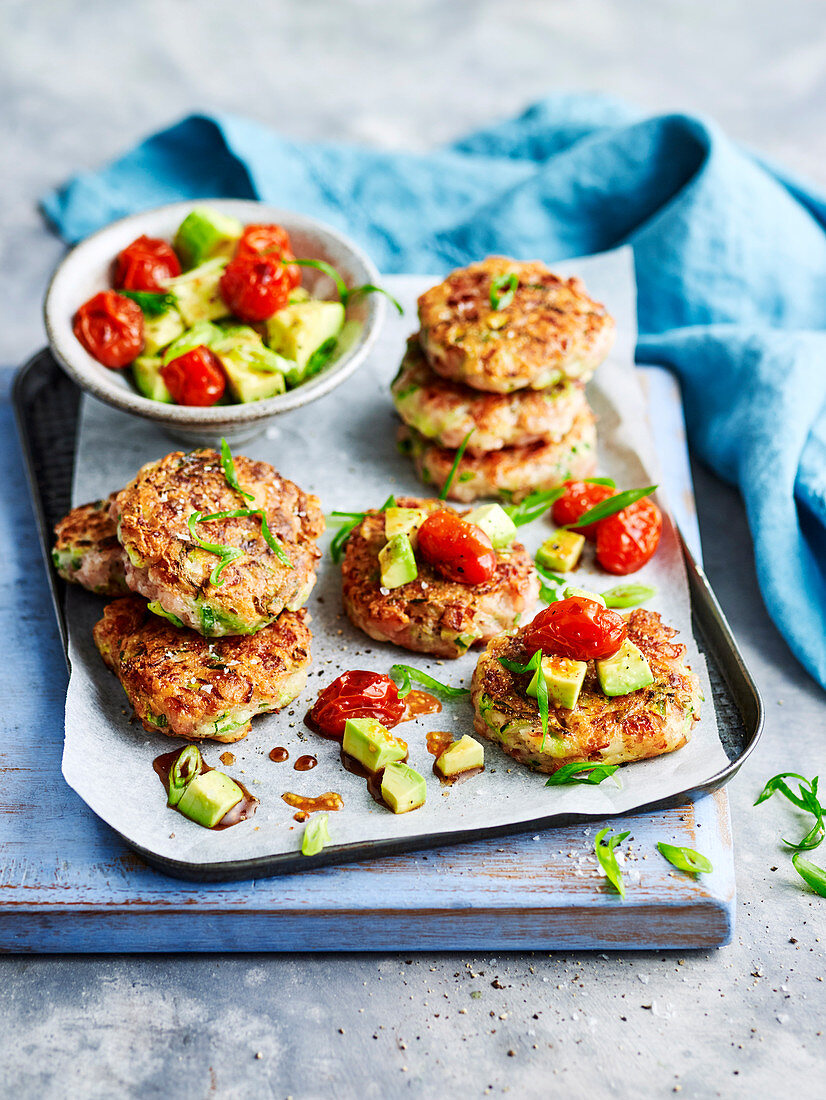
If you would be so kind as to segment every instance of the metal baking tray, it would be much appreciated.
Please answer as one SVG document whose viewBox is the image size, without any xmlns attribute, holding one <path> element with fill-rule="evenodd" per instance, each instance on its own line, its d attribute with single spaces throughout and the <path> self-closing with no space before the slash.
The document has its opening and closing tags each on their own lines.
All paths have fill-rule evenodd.
<svg viewBox="0 0 826 1100">
<path fill-rule="evenodd" d="M 13 399 L 44 561 L 58 625 L 66 653 L 67 631 L 65 611 L 66 585 L 52 569 L 50 554 L 54 524 L 69 510 L 81 393 L 75 384 L 64 374 L 46 348 L 21 368 L 13 385 Z M 763 728 L 763 703 L 709 582 L 682 539 L 692 603 L 693 629 L 697 643 L 707 662 L 720 739 L 729 764 L 700 785 L 635 809 L 635 813 L 676 806 L 719 789 L 735 775 L 757 744 Z M 205 881 L 251 878 L 362 858 L 446 844 L 443 835 L 429 837 L 399 838 L 377 842 L 343 845 L 314 857 L 279 856 L 200 866 L 195 874 L 191 865 L 160 857 L 122 838 L 149 863 L 172 875 Z M 493 836 L 592 820 L 593 815 L 558 813 L 532 822 L 491 827 L 483 833 Z M 480 833 L 478 829 L 465 833 L 451 833 L 450 844 L 479 839 Z"/>
</svg>

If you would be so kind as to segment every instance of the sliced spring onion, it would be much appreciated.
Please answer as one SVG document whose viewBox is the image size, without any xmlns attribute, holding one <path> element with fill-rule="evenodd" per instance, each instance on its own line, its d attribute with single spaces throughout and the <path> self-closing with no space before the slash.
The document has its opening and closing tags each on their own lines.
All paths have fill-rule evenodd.
<svg viewBox="0 0 826 1100">
<path fill-rule="evenodd" d="M 470 694 L 470 690 L 465 688 L 457 688 L 443 683 L 426 673 L 414 667 L 402 664 L 393 664 L 390 670 L 390 676 L 401 680 L 398 690 L 399 698 L 405 698 L 411 690 L 411 681 L 414 681 L 451 699 L 464 697 Z"/>
<path fill-rule="evenodd" d="M 549 777 L 544 786 L 554 786 L 578 783 L 593 784 L 599 784 L 612 775 L 618 770 L 618 765 L 613 765 L 595 762 L 574 762 L 564 765 Z"/>
<path fill-rule="evenodd" d="M 326 274 L 335 282 L 340 301 L 346 308 L 350 301 L 359 296 L 374 293 L 380 293 L 386 296 L 392 303 L 400 315 L 404 315 L 404 310 L 400 303 L 383 288 L 370 284 L 364 284 L 355 288 L 349 289 L 340 273 L 330 264 L 322 260 L 303 258 L 295 258 L 287 260 L 282 258 L 281 262 L 286 265 L 295 265 L 314 268 Z"/>
<path fill-rule="evenodd" d="M 490 293 L 490 303 L 493 310 L 505 309 L 512 301 L 518 285 L 518 277 L 515 272 L 495 277 L 491 282 Z"/>
<path fill-rule="evenodd" d="M 180 800 L 187 786 L 201 771 L 203 762 L 200 750 L 194 745 L 187 745 L 178 755 L 173 764 L 169 774 L 168 801 L 167 806 L 176 806 Z"/>
<path fill-rule="evenodd" d="M 220 559 L 218 563 L 213 569 L 210 575 L 210 583 L 217 587 L 221 586 L 220 576 L 226 566 L 243 555 L 242 550 L 225 545 L 207 542 L 199 537 L 195 530 L 195 525 L 203 519 L 207 518 L 201 512 L 196 512 L 188 517 L 187 523 L 193 541 L 201 548 L 217 555 Z"/>
<path fill-rule="evenodd" d="M 150 318 L 159 316 L 171 309 L 176 307 L 176 300 L 173 294 L 166 292 L 153 292 L 121 289 L 116 292 L 122 296 L 130 299 L 138 304 L 145 316 Z"/>
<path fill-rule="evenodd" d="M 538 649 L 526 664 L 522 664 L 503 657 L 498 658 L 499 663 L 507 670 L 517 674 L 522 674 L 538 672 L 537 681 L 537 702 L 543 733 L 539 751 L 543 752 L 548 732 L 549 710 L 549 701 L 546 681 L 541 672 L 542 650 Z"/>
<path fill-rule="evenodd" d="M 780 793 L 799 809 L 814 816 L 814 822 L 811 828 L 801 840 L 796 842 L 781 838 L 784 844 L 798 851 L 815 849 L 821 843 L 826 835 L 826 825 L 824 821 L 826 810 L 818 799 L 818 787 L 819 777 L 815 776 L 812 781 L 797 773 L 779 773 L 767 782 L 754 804 L 758 805 L 769 798 L 775 793 Z M 798 794 L 794 793 L 786 781 L 788 779 L 798 779 Z"/>
<path fill-rule="evenodd" d="M 596 834 L 595 841 L 595 854 L 610 883 L 623 899 L 625 898 L 625 889 L 620 869 L 615 854 L 615 848 L 630 835 L 628 831 L 609 837 L 610 828 L 606 827 Z"/>
<path fill-rule="evenodd" d="M 545 513 L 563 494 L 565 490 L 563 485 L 554 489 L 536 492 L 528 495 L 525 499 L 518 504 L 505 506 L 505 510 L 516 526 L 521 526 L 531 522 Z"/>
<path fill-rule="evenodd" d="M 322 814 L 310 818 L 306 825 L 302 841 L 301 851 L 304 856 L 311 856 L 318 854 L 321 850 L 332 842 L 328 828 L 328 814 Z"/>
<path fill-rule="evenodd" d="M 335 351 L 337 346 L 338 340 L 337 336 L 331 336 L 326 340 L 310 355 L 305 368 L 303 376 L 303 380 L 305 381 L 319 373 L 331 358 Z"/>
<path fill-rule="evenodd" d="M 658 488 L 657 484 L 643 488 L 627 490 L 606 499 L 584 513 L 576 522 L 566 525 L 567 528 L 574 529 L 600 521 L 623 510 L 630 505 L 654 492 Z"/>
<path fill-rule="evenodd" d="M 226 439 L 222 438 L 220 448 L 221 462 L 227 484 L 247 500 L 255 500 L 254 495 L 243 490 L 239 485 L 235 468 L 234 461 L 231 451 Z"/>
<path fill-rule="evenodd" d="M 611 477 L 591 477 L 584 479 L 585 483 L 607 486 L 611 488 L 616 488 L 616 483 Z"/>
<path fill-rule="evenodd" d="M 293 565 L 281 545 L 273 536 L 269 529 L 265 512 L 261 509 L 240 508 L 207 514 L 196 512 L 189 517 L 187 523 L 193 539 L 200 547 L 219 556 L 221 560 L 210 576 L 210 582 L 217 587 L 221 573 L 226 566 L 243 555 L 243 551 L 226 545 L 209 543 L 199 537 L 195 531 L 196 523 L 233 518 L 259 517 L 262 534 L 267 544 L 281 562 L 292 569 Z"/>
<path fill-rule="evenodd" d="M 627 584 L 615 586 L 601 593 L 607 607 L 615 609 L 627 608 L 637 606 L 652 598 L 656 593 L 655 587 L 639 584 Z"/>
<path fill-rule="evenodd" d="M 338 564 L 343 556 L 344 548 L 353 530 L 363 522 L 368 512 L 355 512 L 333 511 L 328 517 L 332 523 L 340 524 L 340 528 L 330 544 L 330 553 L 334 563 Z M 380 512 L 396 505 L 395 497 L 391 494 L 381 507 Z"/>
<path fill-rule="evenodd" d="M 665 842 L 657 842 L 657 848 L 667 861 L 678 869 L 691 874 L 706 873 L 712 873 L 713 865 L 707 857 L 695 850 L 687 847 L 672 845 Z"/>
<path fill-rule="evenodd" d="M 473 427 L 465 436 L 457 451 L 448 477 L 439 495 L 439 499 L 443 501 L 446 500 L 455 478 L 462 459 L 469 441 L 475 430 Z"/>
<path fill-rule="evenodd" d="M 811 889 L 821 896 L 826 897 L 826 870 L 803 857 L 799 851 L 792 856 L 792 863 L 795 869 Z"/>
<path fill-rule="evenodd" d="M 800 797 L 793 794 L 785 781 L 787 779 L 797 779 L 809 786 L 809 780 L 804 776 L 797 773 L 780 773 L 768 780 L 754 804 L 756 806 L 767 800 L 774 792 L 780 792 L 790 801 L 801 809 L 806 810 L 807 806 Z"/>
</svg>

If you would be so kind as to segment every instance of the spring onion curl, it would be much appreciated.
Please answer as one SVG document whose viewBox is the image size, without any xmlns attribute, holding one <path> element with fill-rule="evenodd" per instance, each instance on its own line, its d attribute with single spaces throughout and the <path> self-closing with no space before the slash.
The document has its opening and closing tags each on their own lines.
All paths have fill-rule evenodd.
<svg viewBox="0 0 826 1100">
<path fill-rule="evenodd" d="M 243 490 L 239 485 L 235 468 L 234 461 L 231 451 L 226 439 L 222 438 L 220 450 L 222 467 L 227 484 L 247 500 L 255 500 L 254 495 Z"/>
<path fill-rule="evenodd" d="M 563 529 L 574 529 L 598 522 L 625 509 L 632 504 L 656 491 L 658 485 L 653 485 L 643 488 L 628 490 L 607 498 L 594 506 L 579 517 L 576 521 L 566 525 Z"/>
<path fill-rule="evenodd" d="M 285 259 L 281 258 L 281 263 L 287 266 L 295 265 L 313 268 L 321 271 L 329 276 L 335 284 L 342 305 L 346 308 L 350 302 L 360 296 L 372 293 L 380 293 L 389 299 L 400 315 L 404 315 L 404 310 L 399 301 L 382 288 L 369 283 L 353 288 L 348 288 L 339 272 L 331 265 L 325 261 L 316 259 L 300 258 Z"/>
<path fill-rule="evenodd" d="M 450 699 L 462 698 L 470 694 L 470 690 L 465 688 L 457 688 L 443 683 L 426 673 L 412 666 L 401 664 L 393 664 L 390 670 L 390 676 L 394 678 L 398 677 L 402 681 L 398 688 L 399 699 L 406 697 L 411 691 L 411 680 L 431 689 Z"/>
<path fill-rule="evenodd" d="M 447 479 L 439 495 L 440 500 L 445 501 L 447 498 L 456 476 L 458 469 L 463 457 L 469 441 L 476 428 L 471 428 L 464 438 L 457 451 L 450 471 Z"/>
<path fill-rule="evenodd" d="M 338 564 L 343 556 L 344 548 L 353 530 L 361 524 L 367 516 L 367 512 L 355 512 L 333 511 L 327 518 L 341 527 L 332 540 L 330 547 L 330 553 L 334 563 Z M 384 503 L 379 510 L 384 511 L 396 505 L 395 497 L 391 495 Z"/>
<path fill-rule="evenodd" d="M 618 765 L 613 765 L 596 762 L 585 762 L 575 761 L 564 765 L 551 775 L 546 782 L 545 787 L 580 783 L 596 785 L 601 783 L 607 778 L 613 775 L 618 769 Z"/>
<path fill-rule="evenodd" d="M 177 805 L 189 783 L 201 772 L 203 763 L 200 751 L 196 745 L 187 745 L 178 755 L 173 764 L 169 774 L 168 800 L 167 805 L 171 807 Z"/>
<path fill-rule="evenodd" d="M 606 827 L 596 834 L 595 841 L 595 854 L 610 883 L 623 899 L 625 898 L 625 889 L 619 865 L 615 853 L 615 848 L 631 834 L 627 831 L 608 838 L 610 828 Z"/>
<path fill-rule="evenodd" d="M 227 565 L 244 555 L 242 550 L 225 545 L 207 542 L 198 536 L 195 530 L 196 523 L 233 518 L 259 517 L 261 524 L 262 535 L 267 544 L 281 562 L 292 570 L 293 566 L 280 543 L 275 539 L 269 529 L 264 509 L 241 508 L 206 514 L 196 512 L 189 516 L 187 522 L 193 541 L 201 548 L 219 556 L 220 560 L 210 574 L 210 583 L 217 587 L 221 587 L 220 576 Z"/>
<path fill-rule="evenodd" d="M 534 673 L 537 681 L 537 703 L 542 727 L 543 735 L 540 747 L 540 752 L 544 750 L 546 740 L 548 732 L 549 710 L 549 700 L 546 680 L 541 670 L 541 663 L 543 654 L 540 648 L 533 655 L 527 664 L 522 664 L 503 657 L 498 658 L 500 664 L 507 670 L 516 674 Z"/>
<path fill-rule="evenodd" d="M 701 873 L 710 873 L 713 869 L 712 863 L 705 855 L 691 848 L 672 845 L 665 842 L 657 842 L 657 848 L 667 861 L 678 869 L 694 875 Z"/>
</svg>

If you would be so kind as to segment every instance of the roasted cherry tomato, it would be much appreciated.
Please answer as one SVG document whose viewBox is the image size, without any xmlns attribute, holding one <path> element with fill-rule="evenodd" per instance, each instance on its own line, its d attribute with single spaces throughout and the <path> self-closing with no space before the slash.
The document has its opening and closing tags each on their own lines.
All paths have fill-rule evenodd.
<svg viewBox="0 0 826 1100">
<path fill-rule="evenodd" d="M 79 308 L 74 318 L 73 329 L 75 336 L 92 356 L 105 366 L 116 369 L 125 367 L 140 354 L 144 343 L 144 330 L 143 313 L 135 302 L 110 290 L 98 293 Z"/>
<path fill-rule="evenodd" d="M 114 283 L 117 288 L 122 289 L 149 291 L 163 291 L 164 281 L 181 273 L 181 267 L 177 256 L 170 245 L 163 240 L 140 236 L 118 254 L 115 265 Z"/>
<path fill-rule="evenodd" d="M 574 523 L 586 512 L 599 503 L 615 494 L 615 489 L 609 486 L 581 481 L 567 481 L 565 485 L 565 493 L 553 504 L 552 515 L 555 524 L 560 527 Z M 576 531 L 591 541 L 595 541 L 597 524 L 590 524 L 585 527 L 576 528 Z"/>
<path fill-rule="evenodd" d="M 662 529 L 662 515 L 658 507 L 648 498 L 643 498 L 630 505 L 618 513 L 599 522 L 597 526 L 596 549 L 597 562 L 607 571 L 614 574 L 625 575 L 637 571 L 652 557 L 658 546 Z"/>
<path fill-rule="evenodd" d="M 490 539 L 482 529 L 445 509 L 430 514 L 418 529 L 417 548 L 420 555 L 449 580 L 469 585 L 479 584 L 490 580 L 496 571 L 497 559 Z"/>
<path fill-rule="evenodd" d="M 246 226 L 237 246 L 237 254 L 251 253 L 256 254 L 272 255 L 284 261 L 290 261 L 294 258 L 288 233 L 282 226 L 275 224 L 255 224 Z M 301 284 L 300 266 L 288 262 L 286 268 L 291 290 Z"/>
<path fill-rule="evenodd" d="M 201 345 L 170 361 L 160 371 L 166 385 L 175 401 L 182 405 L 205 407 L 214 405 L 224 394 L 226 386 L 226 380 L 219 358 L 206 345 Z"/>
<path fill-rule="evenodd" d="M 396 725 L 404 715 L 406 704 L 399 698 L 397 686 L 388 676 L 365 670 L 355 670 L 344 673 L 323 690 L 307 716 L 311 723 L 326 736 L 339 739 L 343 737 L 346 719 L 367 717 L 376 719 L 388 728 Z"/>
<path fill-rule="evenodd" d="M 627 631 L 626 623 L 618 614 L 587 598 L 575 596 L 554 603 L 539 613 L 518 635 L 531 654 L 542 648 L 543 654 L 556 655 L 582 661 L 606 658 L 616 653 L 625 639 Z"/>
<path fill-rule="evenodd" d="M 252 324 L 266 320 L 287 304 L 291 284 L 287 270 L 277 257 L 253 252 L 238 253 L 228 264 L 221 279 L 220 290 L 224 301 L 233 314 L 246 323 Z"/>
</svg>

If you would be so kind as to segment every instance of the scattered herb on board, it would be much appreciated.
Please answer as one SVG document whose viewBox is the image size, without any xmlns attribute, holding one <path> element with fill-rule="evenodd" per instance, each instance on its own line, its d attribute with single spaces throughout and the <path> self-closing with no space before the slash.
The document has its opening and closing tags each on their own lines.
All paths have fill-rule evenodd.
<svg viewBox="0 0 826 1100">
<path fill-rule="evenodd" d="M 711 862 L 706 856 L 693 849 L 687 847 L 672 845 L 665 842 L 657 842 L 657 848 L 667 861 L 678 869 L 694 875 L 701 873 L 710 873 L 713 869 Z"/>
<path fill-rule="evenodd" d="M 601 783 L 607 778 L 613 775 L 618 769 L 618 765 L 613 765 L 596 762 L 579 762 L 575 761 L 564 765 L 550 776 L 544 786 L 555 786 L 580 783 L 596 785 Z"/>
<path fill-rule="evenodd" d="M 776 775 L 768 780 L 754 804 L 757 806 L 779 792 L 796 807 L 814 818 L 812 826 L 800 841 L 795 842 L 782 838 L 783 843 L 795 850 L 791 861 L 795 870 L 809 887 L 820 896 L 826 897 L 826 870 L 803 856 L 802 852 L 817 848 L 825 838 L 824 821 L 826 810 L 819 800 L 818 789 L 819 776 L 809 779 L 797 773 L 785 772 Z M 788 780 L 798 780 L 797 794 L 792 790 Z"/>
<path fill-rule="evenodd" d="M 615 852 L 617 846 L 630 835 L 628 831 L 609 837 L 610 828 L 606 827 L 596 834 L 595 841 L 595 853 L 598 861 L 610 883 L 623 899 L 625 898 L 625 889 L 620 869 Z"/>
</svg>

